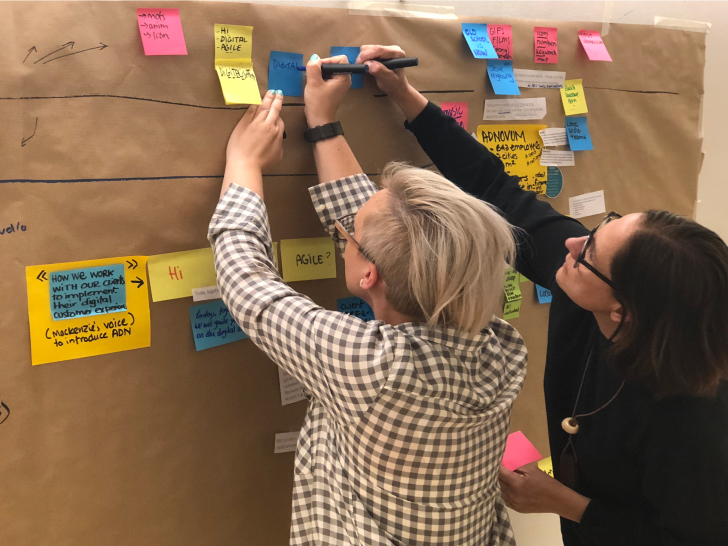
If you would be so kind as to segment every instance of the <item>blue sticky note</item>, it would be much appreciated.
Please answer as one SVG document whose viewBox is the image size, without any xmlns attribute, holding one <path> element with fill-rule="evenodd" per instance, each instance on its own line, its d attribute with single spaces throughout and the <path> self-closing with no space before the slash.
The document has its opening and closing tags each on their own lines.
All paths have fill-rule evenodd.
<svg viewBox="0 0 728 546">
<path fill-rule="evenodd" d="M 461 26 L 463 34 L 475 58 L 498 59 L 497 53 L 493 47 L 488 34 L 487 24 L 482 24 L 462 23 Z"/>
<path fill-rule="evenodd" d="M 53 320 L 62 320 L 85 316 L 98 315 L 126 311 L 126 286 L 124 264 L 109 265 L 54 272 L 50 274 L 50 301 L 51 313 Z"/>
<path fill-rule="evenodd" d="M 373 311 L 369 305 L 363 300 L 357 297 L 341 298 L 337 300 L 337 308 L 339 312 L 347 313 L 360 318 L 365 321 L 375 320 Z"/>
<path fill-rule="evenodd" d="M 565 118 L 565 125 L 571 151 L 580 151 L 593 150 L 593 146 L 587 124 L 587 118 L 584 116 L 573 116 Z"/>
<path fill-rule="evenodd" d="M 346 55 L 349 63 L 354 64 L 360 52 L 360 47 L 331 47 L 330 57 L 341 55 Z M 351 89 L 358 89 L 363 87 L 363 74 L 352 74 L 351 79 L 352 82 Z"/>
<path fill-rule="evenodd" d="M 248 338 L 232 317 L 222 300 L 214 300 L 198 305 L 191 306 L 189 310 L 193 336 L 197 352 L 206 349 Z"/>
<path fill-rule="evenodd" d="M 496 95 L 520 95 L 520 91 L 517 84 L 513 70 L 513 61 L 509 60 L 504 60 L 492 59 L 487 61 L 487 69 L 490 80 Z"/>
<path fill-rule="evenodd" d="M 535 287 L 538 299 L 540 304 L 551 303 L 552 299 L 552 295 L 551 291 L 541 286 L 536 284 Z"/>
<path fill-rule="evenodd" d="M 284 96 L 290 96 L 299 97 L 303 96 L 303 72 L 296 69 L 298 66 L 303 64 L 303 54 L 277 51 L 271 51 L 270 55 L 268 77 L 268 89 L 281 90 Z"/>
</svg>

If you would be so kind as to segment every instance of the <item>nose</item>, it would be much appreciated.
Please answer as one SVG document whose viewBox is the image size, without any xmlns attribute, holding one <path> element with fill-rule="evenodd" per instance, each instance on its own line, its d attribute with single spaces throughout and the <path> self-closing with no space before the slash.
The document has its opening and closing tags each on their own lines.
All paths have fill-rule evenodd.
<svg viewBox="0 0 728 546">
<path fill-rule="evenodd" d="M 570 254 L 574 260 L 576 260 L 583 247 L 587 238 L 585 235 L 584 237 L 570 238 L 566 240 L 565 245 Z"/>
</svg>

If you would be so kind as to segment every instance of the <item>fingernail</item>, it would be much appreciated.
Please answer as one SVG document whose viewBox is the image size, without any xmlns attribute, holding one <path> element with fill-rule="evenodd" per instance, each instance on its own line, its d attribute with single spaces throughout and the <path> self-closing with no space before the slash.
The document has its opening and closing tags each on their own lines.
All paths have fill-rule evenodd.
<svg viewBox="0 0 728 546">
<path fill-rule="evenodd" d="M 282 90 L 277 90 L 276 93 L 277 94 L 282 96 L 283 95 Z"/>
<path fill-rule="evenodd" d="M 269 93 L 273 95 L 274 93 L 275 95 L 275 90 L 271 89 L 269 89 L 268 92 Z"/>
<path fill-rule="evenodd" d="M 313 54 L 310 58 L 310 60 L 314 61 L 319 59 L 319 56 L 317 54 Z"/>
</svg>

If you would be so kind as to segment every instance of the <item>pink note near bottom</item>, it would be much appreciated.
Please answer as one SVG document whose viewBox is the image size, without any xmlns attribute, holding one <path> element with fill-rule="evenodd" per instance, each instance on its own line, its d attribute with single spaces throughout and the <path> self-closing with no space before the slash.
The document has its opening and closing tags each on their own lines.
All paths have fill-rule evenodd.
<svg viewBox="0 0 728 546">
<path fill-rule="evenodd" d="M 543 457 L 528 440 L 522 432 L 518 431 L 509 435 L 507 440 L 505 452 L 502 463 L 508 470 L 513 471 L 523 466 L 533 462 L 541 460 Z"/>
</svg>

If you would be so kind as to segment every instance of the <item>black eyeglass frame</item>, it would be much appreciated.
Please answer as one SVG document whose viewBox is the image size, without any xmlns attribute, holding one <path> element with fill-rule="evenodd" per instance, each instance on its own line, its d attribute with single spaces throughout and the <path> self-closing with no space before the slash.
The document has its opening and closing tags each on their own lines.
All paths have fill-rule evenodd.
<svg viewBox="0 0 728 546">
<path fill-rule="evenodd" d="M 614 289 L 614 285 L 611 280 L 586 261 L 585 257 L 589 246 L 598 230 L 611 221 L 622 217 L 621 215 L 613 211 L 612 211 L 590 232 L 585 242 L 583 247 L 575 261 L 574 268 L 577 268 L 581 264 L 585 266 L 588 270 L 594 274 L 601 280 Z"/>
<path fill-rule="evenodd" d="M 344 237 L 346 241 L 352 244 L 362 255 L 367 260 L 376 266 L 374 259 L 364 250 L 359 242 L 348 232 L 347 228 L 343 225 L 342 221 L 354 217 L 357 213 L 352 213 L 342 216 L 334 221 L 334 225 L 339 234 Z"/>
</svg>

